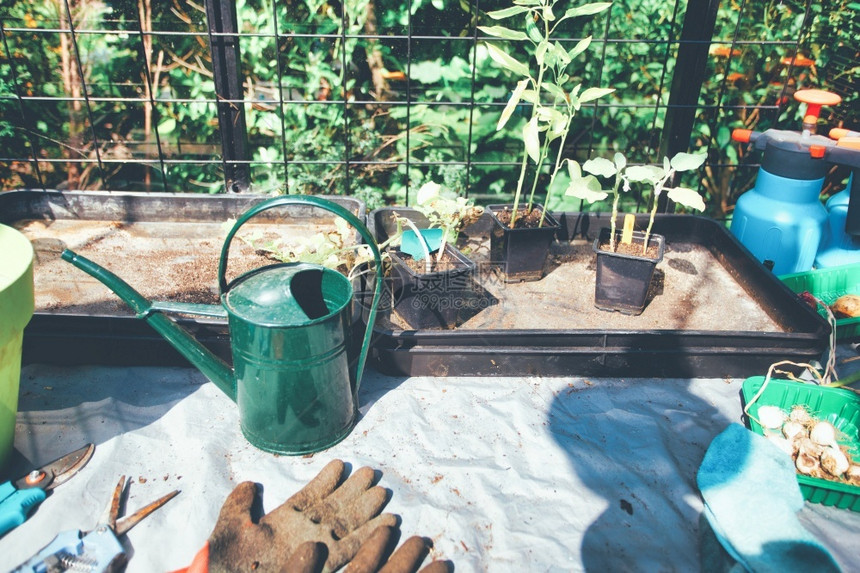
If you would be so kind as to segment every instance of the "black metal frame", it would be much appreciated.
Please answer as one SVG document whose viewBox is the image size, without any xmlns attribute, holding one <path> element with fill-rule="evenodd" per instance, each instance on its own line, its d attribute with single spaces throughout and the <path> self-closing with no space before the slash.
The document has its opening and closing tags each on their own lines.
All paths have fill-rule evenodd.
<svg viewBox="0 0 860 573">
<path fill-rule="evenodd" d="M 255 35 L 282 38 L 301 35 L 279 30 L 275 20 L 273 32 L 241 32 L 233 0 L 206 0 L 206 11 L 209 24 L 206 34 L 210 46 L 217 96 L 216 100 L 198 100 L 216 104 L 221 140 L 221 157 L 189 161 L 166 158 L 156 129 L 155 134 L 158 153 L 156 158 L 132 160 L 137 163 L 160 167 L 163 186 L 167 188 L 166 171 L 170 165 L 177 162 L 204 164 L 221 163 L 224 171 L 225 189 L 229 191 L 246 191 L 251 184 L 250 167 L 255 162 L 250 159 L 244 108 L 246 104 L 262 102 L 246 100 L 243 90 L 240 66 L 239 42 L 242 37 Z M 666 118 L 660 141 L 660 152 L 671 154 L 689 147 L 696 114 L 702 107 L 699 102 L 719 0 L 687 0 L 684 22 L 673 24 L 673 30 L 681 26 L 679 37 L 653 40 L 610 38 L 608 17 L 602 38 L 595 38 L 594 42 L 603 44 L 601 57 L 605 57 L 606 47 L 611 43 L 635 42 L 666 43 L 663 75 L 656 104 L 641 107 L 666 107 Z M 12 69 L 14 94 L 0 97 L 16 100 L 20 115 L 18 125 L 27 132 L 31 148 L 28 156 L 15 153 L 21 150 L 0 150 L 0 162 L 25 162 L 30 164 L 42 188 L 47 187 L 39 163 L 98 163 L 104 189 L 112 187 L 104 166 L 117 160 L 100 157 L 97 134 L 93 131 L 95 157 L 47 159 L 39 156 L 39 144 L 35 135 L 27 127 L 33 120 L 27 109 L 29 100 L 43 100 L 45 96 L 26 96 L 20 88 L 17 77 Z M 39 30 L 7 26 L 0 10 L 0 48 L 9 53 L 7 33 L 69 33 L 74 41 L 77 34 L 114 33 L 107 30 L 76 31 L 72 23 L 67 30 Z M 411 67 L 413 43 L 417 41 L 436 40 L 436 36 L 420 36 L 413 33 L 411 12 L 405 36 L 379 35 L 380 40 L 405 40 L 407 47 L 407 65 Z M 375 163 L 371 161 L 357 161 L 352 158 L 347 130 L 344 157 L 340 158 L 346 174 L 346 191 L 350 192 L 350 168 Z M 662 105 L 670 47 L 677 43 L 676 73 L 671 78 L 668 103 Z M 408 123 L 412 106 L 417 104 L 407 78 L 405 100 L 384 102 L 389 106 L 406 106 Z M 123 101 L 123 98 L 93 98 L 85 85 L 82 92 L 91 127 L 93 123 L 91 102 L 99 100 Z M 466 158 L 462 163 L 467 171 L 467 181 L 472 168 L 480 163 L 471 157 L 472 130 L 470 124 Z M 277 97 L 261 101 L 278 106 L 294 104 L 281 87 Z M 470 43 L 472 55 L 481 36 L 474 26 L 472 35 L 459 39 Z M 139 29 L 139 36 L 164 34 L 202 36 L 198 33 L 146 31 Z M 347 107 L 378 102 L 348 101 L 344 99 L 325 103 Z M 189 100 L 160 98 L 153 96 L 149 104 L 171 102 L 189 104 Z M 799 37 L 783 43 L 796 51 L 801 42 Z M 776 117 L 780 106 L 762 106 L 764 111 Z M 370 36 L 347 35 L 345 25 L 339 40 Z M 408 152 L 402 163 L 408 167 L 415 163 Z M 284 169 L 289 170 L 291 159 L 284 152 Z M 474 113 L 475 103 L 473 99 L 461 105 L 470 105 L 470 114 Z M 69 0 L 62 2 L 71 22 Z M 675 0 L 675 15 L 680 11 L 682 0 Z M 475 0 L 470 7 L 477 13 L 481 5 Z M 407 148 L 411 143 L 409 130 L 405 134 Z M 813 0 L 803 0 L 808 11 Z M 147 70 L 148 82 L 152 81 L 151 70 Z M 343 113 L 344 121 L 349 122 L 349 113 Z M 71 97 L 50 99 L 73 101 Z M 613 104 L 596 103 L 597 108 Z M 590 151 L 593 147 L 593 140 L 587 144 Z M 472 95 L 475 88 L 473 72 Z M 410 68 L 405 75 L 410 78 Z"/>
</svg>

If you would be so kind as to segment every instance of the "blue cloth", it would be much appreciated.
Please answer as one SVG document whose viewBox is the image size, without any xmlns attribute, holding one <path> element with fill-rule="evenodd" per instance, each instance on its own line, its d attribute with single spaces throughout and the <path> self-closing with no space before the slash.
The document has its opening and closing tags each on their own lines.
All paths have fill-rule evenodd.
<svg viewBox="0 0 860 573">
<path fill-rule="evenodd" d="M 746 570 L 756 572 L 838 572 L 839 568 L 832 556 L 800 523 L 796 514 L 803 506 L 804 502 L 791 458 L 766 439 L 737 424 L 732 424 L 713 440 L 706 453 L 697 475 L 697 482 L 704 501 L 704 515 L 723 548 Z"/>
</svg>

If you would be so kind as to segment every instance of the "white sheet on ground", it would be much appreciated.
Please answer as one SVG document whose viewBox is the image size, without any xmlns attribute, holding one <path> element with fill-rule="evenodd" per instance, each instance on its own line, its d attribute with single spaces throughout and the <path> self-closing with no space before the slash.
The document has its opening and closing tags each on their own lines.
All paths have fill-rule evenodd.
<svg viewBox="0 0 860 573">
<path fill-rule="evenodd" d="M 401 516 L 403 536 L 419 534 L 433 539 L 435 558 L 452 560 L 456 571 L 691 571 L 699 569 L 698 530 L 702 506 L 694 477 L 710 441 L 730 423 L 741 421 L 740 380 L 705 379 L 681 380 L 550 378 L 391 378 L 368 370 L 359 393 L 362 417 L 348 438 L 325 452 L 306 457 L 273 456 L 253 448 L 240 434 L 237 407 L 196 370 L 177 368 L 60 367 L 29 364 L 23 371 L 13 462 L 18 468 L 46 462 L 90 441 L 97 445 L 94 458 L 75 479 L 55 490 L 26 523 L 0 539 L 0 571 L 16 565 L 45 545 L 61 530 L 94 527 L 120 474 L 133 478 L 127 513 L 176 488 L 182 493 L 130 532 L 126 544 L 132 555 L 127 571 L 164 571 L 186 566 L 211 532 L 223 500 L 239 481 L 252 480 L 264 485 L 263 507 L 269 512 L 308 481 L 332 458 L 339 458 L 356 468 L 367 464 L 381 471 L 380 485 L 392 490 L 387 510 Z M 800 519 L 846 570 L 859 570 L 860 514 L 806 503 Z"/>
</svg>

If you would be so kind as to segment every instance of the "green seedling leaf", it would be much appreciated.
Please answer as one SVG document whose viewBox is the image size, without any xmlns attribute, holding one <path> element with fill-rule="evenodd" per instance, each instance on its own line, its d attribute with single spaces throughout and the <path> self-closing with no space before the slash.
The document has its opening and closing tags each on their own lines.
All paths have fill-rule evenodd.
<svg viewBox="0 0 860 573">
<path fill-rule="evenodd" d="M 528 80 L 522 80 L 518 82 L 499 119 L 497 126 L 497 131 L 502 130 L 512 115 L 520 101 L 525 90 L 528 84 Z"/>
<path fill-rule="evenodd" d="M 671 162 L 670 162 L 669 158 L 664 156 L 663 161 L 663 169 L 665 173 L 669 173 L 672 168 Z"/>
<path fill-rule="evenodd" d="M 538 119 L 536 115 L 523 127 L 523 138 L 525 149 L 531 159 L 536 163 L 538 163 L 540 158 L 540 144 Z"/>
<path fill-rule="evenodd" d="M 536 43 L 539 43 L 543 41 L 543 36 L 541 32 L 538 28 L 531 13 L 527 13 L 525 17 L 525 24 L 526 32 L 531 40 Z"/>
<path fill-rule="evenodd" d="M 524 101 L 533 104 L 538 104 L 538 99 L 535 90 L 531 89 L 527 89 L 522 92 L 521 99 Z"/>
<path fill-rule="evenodd" d="M 615 91 L 613 88 L 588 88 L 583 91 L 579 98 L 580 103 L 585 103 L 596 100 Z"/>
<path fill-rule="evenodd" d="M 616 169 L 618 172 L 622 171 L 626 167 L 627 163 L 626 157 L 620 152 L 616 152 L 614 156 L 614 162 Z"/>
<path fill-rule="evenodd" d="M 614 176 L 617 172 L 616 164 L 604 158 L 598 157 L 587 160 L 583 165 L 582 169 L 594 175 L 601 176 L 607 178 Z"/>
<path fill-rule="evenodd" d="M 632 166 L 627 168 L 625 173 L 626 173 L 628 179 L 633 182 L 648 182 L 653 184 L 658 182 L 665 174 L 663 169 L 657 166 L 649 165 L 642 166 Z"/>
<path fill-rule="evenodd" d="M 562 118 L 567 118 L 559 111 L 553 107 L 539 106 L 536 111 L 539 121 L 543 122 L 552 123 L 557 121 Z"/>
<path fill-rule="evenodd" d="M 528 39 L 528 36 L 524 32 L 517 31 L 501 26 L 478 26 L 478 29 L 491 36 L 509 40 L 519 41 Z"/>
<path fill-rule="evenodd" d="M 555 98 L 563 101 L 567 101 L 567 96 L 563 89 L 555 84 L 548 82 L 544 82 L 542 86 L 544 89 L 546 91 Z"/>
<path fill-rule="evenodd" d="M 418 189 L 416 200 L 419 205 L 427 205 L 436 198 L 440 196 L 441 186 L 437 183 L 431 181 L 424 184 Z"/>
<path fill-rule="evenodd" d="M 602 189 L 600 182 L 592 175 L 588 175 L 584 177 L 572 178 L 565 192 L 565 195 L 581 199 L 591 203 L 605 199 L 609 194 Z"/>
<path fill-rule="evenodd" d="M 548 22 L 553 22 L 556 18 L 552 10 L 552 4 L 544 6 L 542 15 L 543 19 Z"/>
<path fill-rule="evenodd" d="M 693 154 L 680 152 L 671 159 L 671 166 L 677 171 L 687 171 L 699 168 L 706 161 L 707 154 Z"/>
<path fill-rule="evenodd" d="M 535 51 L 535 59 L 539 66 L 543 66 L 546 58 L 547 52 L 550 46 L 548 42 L 542 41 L 538 45 Z"/>
<path fill-rule="evenodd" d="M 600 13 L 611 6 L 611 2 L 599 2 L 587 4 L 573 8 L 567 10 L 564 17 L 567 18 L 572 18 Z"/>
<path fill-rule="evenodd" d="M 495 20 L 503 19 L 529 11 L 528 7 L 522 6 L 513 6 L 505 9 L 488 12 L 487 15 L 491 18 Z"/>
<path fill-rule="evenodd" d="M 411 256 L 416 260 L 422 260 L 425 255 L 424 249 L 422 247 L 420 240 L 413 230 L 406 230 L 402 232 L 400 250 L 405 253 Z M 444 230 L 440 228 L 422 229 L 420 233 L 427 246 L 430 253 L 432 253 L 439 250 Z"/>
<path fill-rule="evenodd" d="M 570 117 L 565 114 L 559 114 L 557 118 L 552 123 L 547 134 L 553 139 L 563 136 L 567 131 Z"/>
<path fill-rule="evenodd" d="M 556 42 L 557 43 L 553 44 L 552 52 L 555 59 L 561 66 L 563 68 L 567 67 L 570 63 L 571 59 L 568 53 L 560 43 Z"/>
<path fill-rule="evenodd" d="M 530 75 L 528 67 L 524 64 L 518 61 L 504 52 L 494 44 L 488 42 L 487 46 L 490 57 L 498 64 L 504 68 L 509 70 L 520 76 L 529 77 Z"/>
<path fill-rule="evenodd" d="M 589 47 L 592 40 L 592 36 L 588 36 L 577 43 L 572 49 L 568 51 L 568 56 L 571 61 L 580 54 L 582 53 Z"/>
<path fill-rule="evenodd" d="M 567 164 L 568 172 L 569 176 L 571 180 L 583 177 L 582 176 L 581 167 L 577 161 L 569 159 L 564 159 L 565 163 Z"/>
<path fill-rule="evenodd" d="M 692 189 L 679 187 L 677 188 L 668 189 L 667 194 L 669 199 L 686 207 L 700 211 L 704 211 L 706 206 L 700 194 Z"/>
</svg>

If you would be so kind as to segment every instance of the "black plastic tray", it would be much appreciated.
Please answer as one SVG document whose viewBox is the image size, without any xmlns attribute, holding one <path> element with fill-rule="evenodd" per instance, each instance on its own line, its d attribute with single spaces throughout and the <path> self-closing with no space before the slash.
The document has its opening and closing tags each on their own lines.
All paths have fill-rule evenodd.
<svg viewBox="0 0 860 573">
<path fill-rule="evenodd" d="M 383 319 L 375 325 L 375 341 L 369 363 L 383 373 L 394 375 L 433 376 L 569 376 L 694 377 L 743 377 L 763 373 L 772 363 L 783 360 L 803 362 L 820 358 L 828 345 L 829 325 L 766 269 L 718 222 L 702 217 L 686 215 L 658 215 L 653 231 L 665 236 L 668 244 L 679 243 L 700 245 L 708 250 L 716 264 L 721 266 L 776 325 L 773 331 L 654 329 L 637 329 L 636 317 L 630 317 L 629 328 L 617 329 L 509 330 L 497 329 L 407 330 Z M 562 242 L 578 237 L 588 244 L 607 220 L 606 214 L 565 213 L 560 215 L 562 227 L 557 236 Z M 387 235 L 391 208 L 372 211 L 368 216 L 368 226 L 380 239 Z M 490 234 L 487 214 L 467 231 L 474 239 Z M 644 228 L 648 220 L 637 217 L 637 228 Z M 593 292 L 574 293 L 570 296 L 593 296 Z"/>
<path fill-rule="evenodd" d="M 43 191 L 21 190 L 0 193 L 0 223 L 8 224 L 33 219 L 52 221 L 59 220 L 145 222 L 174 222 L 181 226 L 225 221 L 239 216 L 253 205 L 268 197 L 260 195 L 211 195 L 155 193 Z M 186 361 L 145 322 L 127 313 L 97 314 L 59 310 L 47 312 L 38 309 L 25 329 L 22 361 L 26 363 L 132 365 L 188 365 Z M 227 320 L 180 316 L 175 319 L 223 359 L 231 360 Z M 327 198 L 351 210 L 364 222 L 366 213 L 364 203 L 358 199 L 332 196 Z M 309 207 L 295 205 L 284 208 L 291 218 L 326 216 L 325 212 Z M 259 214 L 262 220 L 278 221 L 283 212 L 278 209 Z M 211 239 L 220 246 L 224 233 Z M 141 253 L 144 258 L 153 254 Z"/>
</svg>

